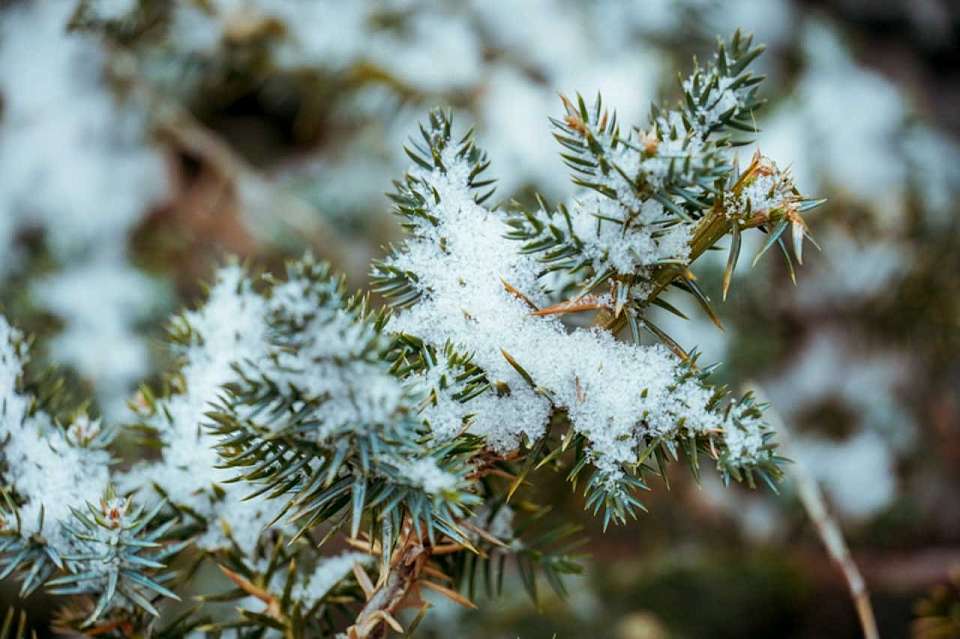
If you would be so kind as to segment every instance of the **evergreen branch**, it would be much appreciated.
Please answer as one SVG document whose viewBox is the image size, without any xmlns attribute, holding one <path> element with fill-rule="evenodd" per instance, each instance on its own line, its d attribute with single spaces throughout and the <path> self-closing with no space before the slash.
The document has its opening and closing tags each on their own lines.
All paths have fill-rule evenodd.
<svg viewBox="0 0 960 639">
<path fill-rule="evenodd" d="M 519 507 L 524 515 L 520 520 L 505 502 L 496 499 L 464 525 L 471 531 L 478 553 L 449 554 L 433 558 L 442 573 L 448 576 L 470 600 L 475 600 L 481 583 L 488 599 L 501 596 L 508 560 L 511 560 L 520 575 L 525 589 L 534 604 L 538 603 L 537 575 L 542 575 L 557 595 L 562 597 L 568 594 L 563 582 L 565 576 L 582 573 L 581 561 L 586 557 L 576 552 L 587 540 L 579 535 L 581 528 L 575 524 L 545 525 L 544 521 L 551 508 L 522 503 Z"/>
<path fill-rule="evenodd" d="M 202 596 L 203 602 L 235 602 L 239 603 L 238 616 L 221 621 L 198 623 L 198 630 L 213 634 L 230 631 L 255 633 L 266 628 L 281 632 L 286 639 L 307 639 L 311 637 L 334 635 L 338 619 L 351 616 L 352 605 L 362 600 L 363 594 L 356 582 L 350 578 L 350 565 L 356 565 L 351 556 L 345 555 L 341 558 L 316 558 L 311 544 L 292 541 L 279 534 L 269 544 L 263 543 L 252 558 L 240 553 L 228 553 L 218 567 L 235 587 L 228 591 Z M 337 565 L 329 578 L 324 572 L 330 569 L 328 564 L 342 564 L 344 558 L 349 563 L 346 570 Z"/>
<path fill-rule="evenodd" d="M 435 445 L 413 411 L 418 397 L 397 378 L 398 370 L 410 373 L 410 359 L 398 360 L 395 347 L 381 335 L 383 316 L 367 314 L 361 298 L 344 298 L 342 283 L 331 278 L 327 269 L 307 259 L 291 265 L 286 282 L 273 282 L 268 326 L 273 352 L 262 364 L 238 364 L 236 382 L 227 385 L 222 403 L 209 416 L 225 467 L 238 470 L 237 478 L 260 485 L 254 496 L 283 497 L 282 514 L 299 525 L 299 535 L 323 522 L 348 517 L 353 535 L 357 533 L 367 512 L 389 553 L 395 540 L 390 537 L 408 518 L 433 541 L 438 533 L 462 539 L 455 523 L 477 499 L 468 492 L 469 459 L 482 447 L 476 440 L 460 439 Z M 330 379 L 314 390 L 318 370 Z M 369 393 L 357 391 L 365 384 Z"/>
</svg>

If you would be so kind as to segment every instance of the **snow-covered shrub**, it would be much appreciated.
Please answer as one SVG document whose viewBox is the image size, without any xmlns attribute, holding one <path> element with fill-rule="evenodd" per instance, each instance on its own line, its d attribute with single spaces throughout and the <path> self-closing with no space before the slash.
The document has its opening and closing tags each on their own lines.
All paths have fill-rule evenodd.
<svg viewBox="0 0 960 639">
<path fill-rule="evenodd" d="M 146 143 L 144 128 L 145 115 L 133 95 L 123 104 L 116 99 L 107 74 L 108 55 L 98 38 L 67 32 L 74 3 L 44 0 L 36 3 L 13 3 L 0 14 L 0 91 L 3 107 L 0 117 L 0 171 L 4 176 L 0 189 L 0 292 L 13 276 L 31 276 L 29 295 L 34 304 L 57 318 L 64 328 L 50 343 L 51 359 L 73 369 L 96 389 L 101 410 L 118 419 L 124 410 L 125 398 L 151 370 L 148 349 L 134 327 L 161 304 L 163 288 L 133 266 L 127 249 L 131 233 L 166 192 L 166 167 L 162 156 Z M 41 260 L 27 252 L 20 241 L 24 235 L 42 233 L 48 264 L 44 269 L 33 265 Z"/>
<path fill-rule="evenodd" d="M 690 267 L 721 240 L 730 239 L 725 295 L 746 233 L 766 234 L 758 257 L 776 245 L 790 264 L 801 261 L 807 226 L 801 214 L 819 203 L 800 194 L 789 174 L 759 152 L 740 168 L 735 149 L 750 142 L 760 81 L 749 69 L 762 50 L 738 32 L 683 83 L 681 101 L 654 107 L 649 121 L 630 127 L 600 103 L 566 99 L 554 130 L 579 191 L 565 204 L 521 211 L 492 208 L 487 156 L 470 133 L 455 132 L 450 113 L 434 110 L 406 151 L 414 163 L 390 196 L 408 237 L 372 267 L 374 290 L 390 302 L 379 309 L 363 293 L 349 294 L 342 280 L 311 255 L 289 264 L 285 277 L 257 277 L 235 263 L 220 269 L 203 305 L 178 316 L 169 325 L 170 346 L 179 363 L 160 389 L 144 386 L 133 402 L 139 419 L 125 428 L 103 426 L 80 411 L 47 410 L 24 370 L 27 349 L 22 334 L 2 323 L 0 369 L 5 497 L 1 570 L 21 579 L 27 592 L 45 583 L 53 592 L 80 596 L 58 619 L 59 625 L 97 636 L 143 628 L 165 636 L 217 636 L 230 629 L 242 636 L 325 637 L 344 627 L 348 637 L 369 637 L 400 629 L 399 611 L 423 606 L 420 591 L 433 590 L 466 605 L 482 574 L 491 591 L 511 558 L 533 593 L 538 572 L 562 592 L 561 576 L 579 571 L 569 525 L 543 532 L 543 511 L 515 510 L 511 497 L 526 482 L 548 480 L 541 467 L 563 470 L 605 527 L 638 516 L 641 491 L 680 459 L 697 475 L 713 467 L 724 480 L 775 485 L 781 474 L 775 434 L 765 424 L 762 404 L 711 383 L 708 371 L 646 316 L 668 288 L 683 291 L 716 316 Z M 209 557 L 235 586 L 205 598 L 238 602 L 238 616 L 226 619 L 195 615 L 155 623 L 159 599 L 174 598 L 198 564 Z M 157 451 L 128 467 L 115 460 L 117 435 L 138 434 Z M 335 537 L 356 552 L 331 555 L 322 546 Z M 183 553 L 185 566 L 167 568 L 168 558 Z M 663 344 L 643 345 L 641 335 L 647 331 Z M 573 319 L 592 312 L 589 326 Z"/>
</svg>

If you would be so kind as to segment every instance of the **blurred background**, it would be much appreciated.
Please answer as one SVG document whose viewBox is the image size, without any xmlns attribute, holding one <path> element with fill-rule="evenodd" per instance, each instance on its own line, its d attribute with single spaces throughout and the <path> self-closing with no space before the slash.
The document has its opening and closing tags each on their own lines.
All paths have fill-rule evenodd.
<svg viewBox="0 0 960 639">
<path fill-rule="evenodd" d="M 239 255 L 267 271 L 308 249 L 335 264 L 357 288 L 365 286 L 368 262 L 401 236 L 384 195 L 408 164 L 401 146 L 430 107 L 454 106 L 460 127 L 475 126 L 500 184 L 495 198 L 531 203 L 535 191 L 555 202 L 573 193 L 546 118 L 560 114 L 559 93 L 602 94 L 624 122 L 644 124 L 651 100 L 676 96 L 676 75 L 739 26 L 769 46 L 760 63 L 768 106 L 757 117 L 761 150 L 791 168 L 803 192 L 830 198 L 809 220 L 822 253 L 810 252 L 794 287 L 782 262 L 743 260 L 728 301 L 717 305 L 725 330 L 720 332 L 694 307 L 688 320 L 662 318 L 685 348 L 699 347 L 704 361 L 724 363 L 717 376 L 731 385 L 758 384 L 784 418 L 792 439 L 788 453 L 820 480 L 868 583 L 883 636 L 960 637 L 960 134 L 960 5 L 949 0 L 603 0 L 587 3 L 559 0 L 310 0 L 7 0 L 0 3 L 0 305 L 10 320 L 36 335 L 38 357 L 68 373 L 68 392 L 96 398 L 91 411 L 123 423 L 131 392 L 172 365 L 163 356 L 163 325 L 170 312 L 203 298 L 201 282 L 226 255 Z M 469 614 L 440 603 L 417 633 L 424 637 L 482 637 L 651 639 L 699 637 L 857 637 L 859 629 L 844 581 L 821 547 L 788 479 L 781 495 L 723 487 L 710 475 L 698 486 L 680 471 L 669 486 L 656 485 L 646 501 L 651 513 L 636 524 L 602 533 L 560 475 L 541 483 L 539 498 L 557 504 L 555 516 L 582 522 L 589 539 L 586 575 L 570 582 L 566 601 L 543 589 L 538 608 L 508 582 L 508 595 Z M 716 300 L 725 252 L 694 269 Z"/>
</svg>

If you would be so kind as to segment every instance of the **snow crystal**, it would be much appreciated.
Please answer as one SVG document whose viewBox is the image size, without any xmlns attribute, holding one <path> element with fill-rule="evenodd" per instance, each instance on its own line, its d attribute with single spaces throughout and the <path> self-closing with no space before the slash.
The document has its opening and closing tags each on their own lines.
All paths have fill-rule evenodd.
<svg viewBox="0 0 960 639">
<path fill-rule="evenodd" d="M 691 123 L 696 131 L 702 135 L 707 134 L 719 122 L 721 117 L 731 111 L 735 113 L 743 106 L 743 97 L 749 88 L 730 88 L 736 78 L 726 77 L 720 77 L 716 86 L 711 92 L 706 104 L 702 105 L 697 104 L 694 110 L 694 117 Z M 685 92 L 694 92 L 692 76 L 683 82 L 683 88 Z"/>
<path fill-rule="evenodd" d="M 761 419 L 754 417 L 745 417 L 728 424 L 724 431 L 723 437 L 725 445 L 730 455 L 736 459 L 748 461 L 759 461 L 764 451 L 764 435 L 766 431 L 765 424 Z"/>
<path fill-rule="evenodd" d="M 296 387 L 307 397 L 324 399 L 314 409 L 313 417 L 318 425 L 313 435 L 318 444 L 333 434 L 367 425 L 384 424 L 395 418 L 405 399 L 405 386 L 377 361 L 371 361 L 367 354 L 380 339 L 371 323 L 359 321 L 355 314 L 344 309 L 335 281 L 324 284 L 318 291 L 311 292 L 317 285 L 305 278 L 293 277 L 288 281 L 275 286 L 267 308 L 272 316 L 291 322 L 298 334 L 294 338 L 296 349 L 278 349 L 273 355 L 276 365 L 270 368 L 271 378 L 280 386 Z"/>
<path fill-rule="evenodd" d="M 628 211 L 621 202 L 636 200 L 632 193 L 624 200 L 615 200 L 593 191 L 586 191 L 575 199 L 569 208 L 572 226 L 577 237 L 584 242 L 583 254 L 592 259 L 595 272 L 601 273 L 610 268 L 621 274 L 632 274 L 643 268 L 666 262 L 686 262 L 689 256 L 689 241 L 693 225 L 678 222 L 675 217 L 664 213 L 663 206 L 653 199 L 637 204 L 637 212 Z"/>
<path fill-rule="evenodd" d="M 162 461 L 140 464 L 119 479 L 123 489 L 151 491 L 157 484 L 173 503 L 186 506 L 208 520 L 208 527 L 195 543 L 205 549 L 224 548 L 232 540 L 246 552 L 252 551 L 265 527 L 275 518 L 284 504 L 279 500 L 243 500 L 250 490 L 244 484 L 229 482 L 237 474 L 235 469 L 223 468 L 216 447 L 220 441 L 204 427 L 210 422 L 206 415 L 221 397 L 223 385 L 240 380 L 236 367 L 247 373 L 265 369 L 278 388 L 297 388 L 305 397 L 318 400 L 310 413 L 318 426 L 312 435 L 316 443 L 323 443 L 338 433 L 386 423 L 398 416 L 406 399 L 405 384 L 388 372 L 381 362 L 367 358 L 371 348 L 379 339 L 373 327 L 342 308 L 342 300 L 335 280 L 318 283 L 306 275 L 293 275 L 287 281 L 275 285 L 269 298 L 255 291 L 241 266 L 231 265 L 221 269 L 204 305 L 174 321 L 173 332 L 188 339 L 177 347 L 184 363 L 173 381 L 174 393 L 161 400 L 156 413 L 146 419 L 146 425 L 156 429 L 164 445 Z M 443 490 L 447 479 L 436 467 L 433 475 L 425 464 L 403 470 L 426 490 Z M 265 420 L 264 427 L 283 426 L 285 420 Z"/>
<path fill-rule="evenodd" d="M 16 493 L 28 499 L 20 508 L 24 537 L 36 532 L 42 533 L 49 543 L 62 553 L 68 553 L 70 546 L 69 535 L 60 527 L 71 518 L 71 508 L 80 508 L 86 503 L 96 503 L 104 493 L 108 485 L 110 456 L 106 451 L 72 446 L 53 425 L 30 421 L 18 435 L 10 438 L 3 450 L 4 457 L 11 470 L 9 480 Z M 38 527 L 43 512 L 43 528 Z"/>
</svg>

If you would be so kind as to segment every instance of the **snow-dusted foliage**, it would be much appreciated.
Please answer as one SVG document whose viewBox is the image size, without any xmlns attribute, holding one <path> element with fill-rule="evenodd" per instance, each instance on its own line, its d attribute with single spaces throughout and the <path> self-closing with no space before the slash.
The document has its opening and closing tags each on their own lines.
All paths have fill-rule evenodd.
<svg viewBox="0 0 960 639">
<path fill-rule="evenodd" d="M 24 367 L 28 359 L 27 344 L 22 334 L 0 317 L 0 413 L 3 429 L 4 482 L 9 484 L 21 502 L 18 508 L 19 532 L 24 539 L 36 534 L 43 535 L 58 555 L 69 554 L 71 541 L 63 526 L 70 518 L 71 508 L 98 500 L 107 487 L 109 455 L 103 448 L 103 441 L 98 437 L 99 425 L 80 415 L 67 430 L 55 423 L 52 417 L 38 408 L 36 399 L 24 385 Z M 13 512 L 4 514 L 7 530 L 18 528 L 12 523 Z"/>
<path fill-rule="evenodd" d="M 227 483 L 232 474 L 220 468 L 214 440 L 202 425 L 222 386 L 235 379 L 233 363 L 264 358 L 265 304 L 263 298 L 252 290 L 251 283 L 242 269 L 235 265 L 220 270 L 206 302 L 201 308 L 183 313 L 171 323 L 170 334 L 184 365 L 169 382 L 170 395 L 155 401 L 147 394 L 142 394 L 143 425 L 156 432 L 162 447 L 161 460 L 154 462 L 142 462 L 118 479 L 120 487 L 125 490 L 159 491 L 174 504 L 201 518 L 203 532 L 196 541 L 198 547 L 210 550 L 227 547 L 235 542 L 245 552 L 252 552 L 262 531 L 275 515 L 277 510 L 270 502 L 244 501 L 244 487 Z"/>
<path fill-rule="evenodd" d="M 709 443 L 722 470 L 739 476 L 742 467 L 773 467 L 773 448 L 768 445 L 759 411 L 747 397 L 736 407 L 727 406 L 722 392 L 705 384 L 701 375 L 664 346 L 642 346 L 621 342 L 600 327 L 567 329 L 556 314 L 542 312 L 551 299 L 540 278 L 545 266 L 531 246 L 511 236 L 507 216 L 483 207 L 487 160 L 469 136 L 458 145 L 453 141 L 449 117 L 435 112 L 414 165 L 394 197 L 411 236 L 395 254 L 376 267 L 380 289 L 397 298 L 398 311 L 387 326 L 391 332 L 412 336 L 441 352 L 448 346 L 471 355 L 470 365 L 482 371 L 488 387 L 464 401 L 453 386 L 437 382 L 457 375 L 442 363 L 421 373 L 428 386 L 442 386 L 430 399 L 423 413 L 436 435 L 449 438 L 465 431 L 479 436 L 501 454 L 542 438 L 555 411 L 564 411 L 573 430 L 588 442 L 589 462 L 598 471 L 591 483 L 603 486 L 596 500 L 608 499 L 607 519 L 631 513 L 630 475 L 654 449 L 663 446 L 675 452 L 700 438 Z M 610 161 L 609 179 L 621 181 L 623 194 L 602 183 L 595 190 L 597 199 L 621 210 L 620 224 L 632 223 L 644 229 L 643 208 L 663 205 L 637 188 L 668 176 L 653 155 L 652 170 L 638 168 L 628 174 Z M 600 238 L 589 244 L 576 237 L 577 224 L 570 223 L 570 247 L 557 252 L 574 263 L 570 270 L 586 279 L 597 276 L 647 277 L 648 269 L 664 262 L 656 259 L 612 270 L 607 262 L 576 261 L 579 255 L 590 259 Z M 621 231 L 606 237 L 605 255 L 636 246 L 633 235 Z M 585 213 L 597 224 L 617 225 L 599 212 Z M 541 231 L 548 227 L 528 215 L 520 221 Z M 780 205 L 745 210 L 748 216 L 764 214 Z M 675 214 L 665 224 L 696 226 Z M 700 140 L 700 128 L 689 131 L 688 138 Z M 666 262 L 686 264 L 686 255 Z M 663 186 L 652 186 L 650 193 L 659 193 Z M 669 207 L 679 206 L 662 196 Z M 616 130 L 603 128 L 613 138 Z"/>
</svg>

